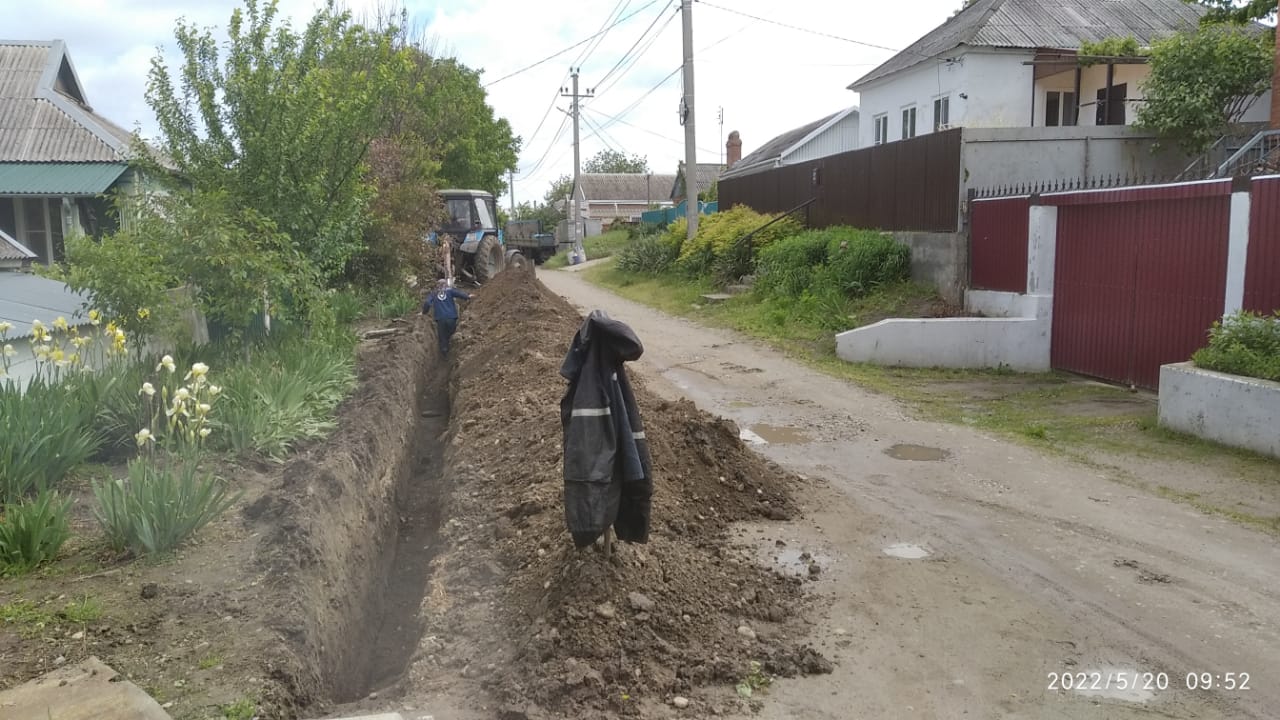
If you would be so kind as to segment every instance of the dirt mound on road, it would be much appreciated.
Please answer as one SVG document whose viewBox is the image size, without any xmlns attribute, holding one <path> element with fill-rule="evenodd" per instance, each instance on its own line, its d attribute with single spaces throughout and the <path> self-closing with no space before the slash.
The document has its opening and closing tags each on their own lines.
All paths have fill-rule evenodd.
<svg viewBox="0 0 1280 720">
<path fill-rule="evenodd" d="M 787 491 L 795 479 L 743 447 L 734 424 L 699 411 L 687 402 L 662 402 L 637 383 L 637 394 L 653 455 L 655 480 L 651 540 L 645 545 L 619 544 L 612 562 L 596 549 L 575 550 L 564 526 L 559 401 L 567 385 L 557 372 L 582 317 L 527 273 L 508 272 L 479 291 L 464 316 L 456 339 L 451 388 L 452 411 L 443 483 L 453 489 L 444 541 L 424 608 L 429 624 L 411 676 L 420 691 L 438 689 L 460 675 L 506 705 L 502 716 L 594 718 L 645 714 L 645 705 L 692 693 L 702 684 L 733 684 L 749 676 L 752 660 L 774 676 L 830 671 L 831 665 L 816 652 L 795 642 L 798 633 L 788 625 L 802 601 L 800 581 L 764 570 L 727 540 L 729 523 L 751 519 L 786 519 L 796 511 Z"/>
</svg>

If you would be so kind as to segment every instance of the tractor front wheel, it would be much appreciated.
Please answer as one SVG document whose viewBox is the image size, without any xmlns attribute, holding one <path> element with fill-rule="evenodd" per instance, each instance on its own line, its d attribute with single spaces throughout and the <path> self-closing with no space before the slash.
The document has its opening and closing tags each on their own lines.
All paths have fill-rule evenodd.
<svg viewBox="0 0 1280 720">
<path fill-rule="evenodd" d="M 478 244 L 474 259 L 475 280 L 480 284 L 486 283 L 493 279 L 504 267 L 504 256 L 503 249 L 496 235 L 486 235 Z"/>
</svg>

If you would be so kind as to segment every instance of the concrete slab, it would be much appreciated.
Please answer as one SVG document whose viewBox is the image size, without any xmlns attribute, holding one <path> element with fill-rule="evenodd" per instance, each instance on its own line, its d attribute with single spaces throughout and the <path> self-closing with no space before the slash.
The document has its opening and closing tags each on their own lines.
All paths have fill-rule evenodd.
<svg viewBox="0 0 1280 720">
<path fill-rule="evenodd" d="M 60 668 L 20 686 L 0 693 L 0 718 L 55 718 L 59 720 L 171 720 L 170 715 L 164 711 L 158 703 L 135 685 L 125 680 L 94 656 L 78 664 Z"/>
</svg>

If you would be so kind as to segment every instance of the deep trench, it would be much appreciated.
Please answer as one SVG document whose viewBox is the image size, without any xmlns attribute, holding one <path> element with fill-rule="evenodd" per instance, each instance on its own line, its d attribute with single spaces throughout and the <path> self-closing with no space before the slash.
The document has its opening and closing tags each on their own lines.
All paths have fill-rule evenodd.
<svg viewBox="0 0 1280 720">
<path fill-rule="evenodd" d="M 447 497 L 442 485 L 444 438 L 451 412 L 448 390 L 443 377 L 425 381 L 418 402 L 412 464 L 407 476 L 396 488 L 395 507 L 394 539 L 388 543 L 389 555 L 384 561 L 381 587 L 376 600 L 366 604 L 362 626 L 372 630 L 369 638 L 352 638 L 353 642 L 366 644 L 363 654 L 367 659 L 357 677 L 351 677 L 335 700 L 342 702 L 356 701 L 398 682 L 406 672 L 425 630 L 421 609 L 432 576 L 432 562 L 440 550 L 440 531 Z"/>
</svg>

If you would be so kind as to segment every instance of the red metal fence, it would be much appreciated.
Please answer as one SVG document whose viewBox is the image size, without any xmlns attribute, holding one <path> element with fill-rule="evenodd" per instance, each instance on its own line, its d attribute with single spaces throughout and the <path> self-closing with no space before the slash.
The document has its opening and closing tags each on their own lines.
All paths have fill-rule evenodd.
<svg viewBox="0 0 1280 720">
<path fill-rule="evenodd" d="M 975 289 L 1025 293 L 1027 285 L 1028 237 L 1028 213 L 1031 199 L 1026 196 L 972 201 L 970 207 L 970 286 Z"/>
<path fill-rule="evenodd" d="M 735 205 L 745 205 L 764 213 L 785 212 L 816 196 L 817 201 L 808 208 L 807 221 L 810 227 L 841 225 L 890 231 L 956 232 L 959 227 L 961 130 L 957 129 L 831 156 L 739 177 L 721 179 L 718 188 L 719 209 L 726 210 Z"/>
<path fill-rule="evenodd" d="M 1267 314 L 1280 309 L 1280 178 L 1255 179 L 1251 186 L 1251 213 L 1243 305 L 1244 309 Z"/>
</svg>

